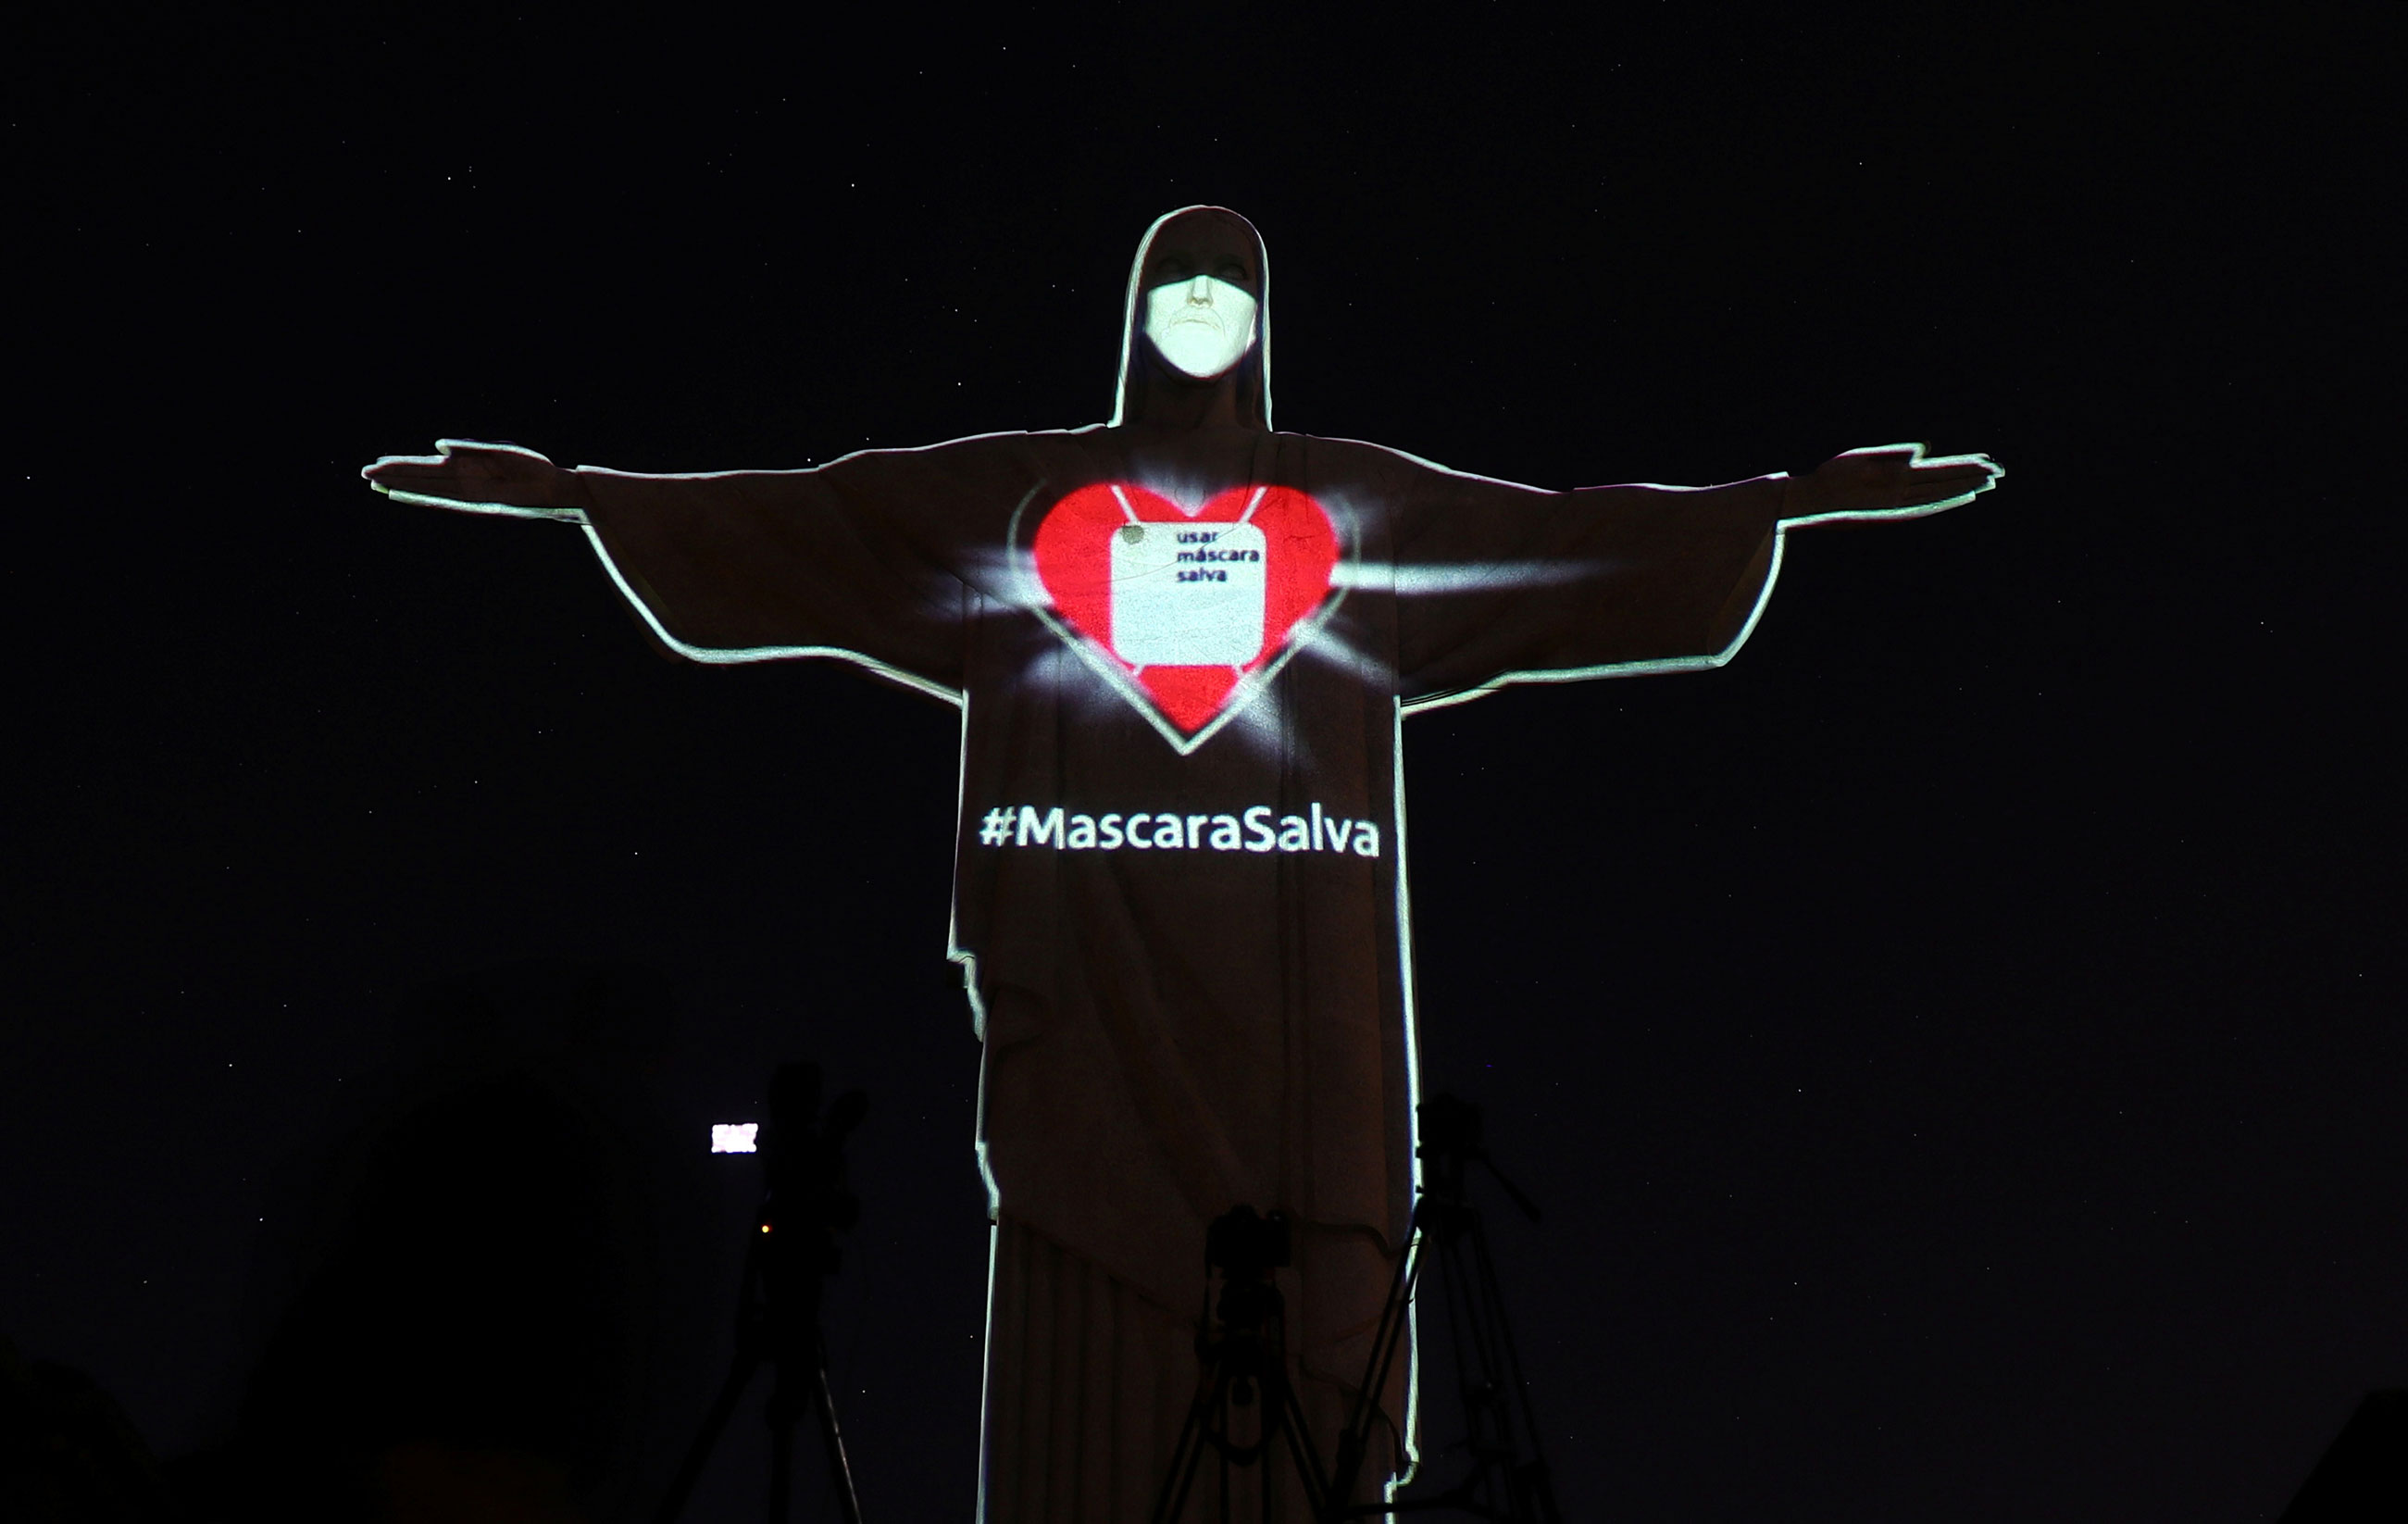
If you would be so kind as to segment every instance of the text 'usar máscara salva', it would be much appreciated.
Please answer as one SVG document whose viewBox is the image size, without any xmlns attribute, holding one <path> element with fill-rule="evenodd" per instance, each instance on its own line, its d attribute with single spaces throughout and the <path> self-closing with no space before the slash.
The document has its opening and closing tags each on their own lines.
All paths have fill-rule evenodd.
<svg viewBox="0 0 2408 1524">
<path fill-rule="evenodd" d="M 1201 812 L 1068 813 L 1059 806 L 1041 813 L 1029 805 L 988 809 L 982 821 L 978 841 L 986 847 L 1048 847 L 1057 850 L 1212 850 L 1229 852 L 1338 852 L 1376 858 L 1381 855 L 1381 831 L 1375 823 L 1329 815 L 1317 801 L 1306 815 L 1278 815 L 1270 806 L 1256 805 L 1240 814 Z"/>
</svg>

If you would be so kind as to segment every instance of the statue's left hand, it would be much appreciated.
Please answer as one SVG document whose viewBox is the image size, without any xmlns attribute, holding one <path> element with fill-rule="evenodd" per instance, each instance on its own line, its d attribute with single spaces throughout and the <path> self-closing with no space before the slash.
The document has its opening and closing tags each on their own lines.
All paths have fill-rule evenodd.
<svg viewBox="0 0 2408 1524">
<path fill-rule="evenodd" d="M 1831 514 L 1876 514 L 1921 508 L 1928 510 L 1959 503 L 1990 487 L 2004 472 L 1985 453 L 1926 458 L 1921 445 L 1909 444 L 1856 450 L 1842 454 L 1791 483 L 1784 517 L 1795 519 Z"/>
<path fill-rule="evenodd" d="M 380 491 L 446 503 L 493 504 L 538 509 L 582 507 L 575 474 L 560 470 L 547 457 L 520 446 L 446 439 L 437 441 L 436 456 L 385 456 L 364 469 L 361 475 Z"/>
</svg>

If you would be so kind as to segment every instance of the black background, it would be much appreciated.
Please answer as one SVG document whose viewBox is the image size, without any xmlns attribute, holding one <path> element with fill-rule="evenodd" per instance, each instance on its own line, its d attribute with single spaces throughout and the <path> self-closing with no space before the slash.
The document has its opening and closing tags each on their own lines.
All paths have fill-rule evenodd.
<svg viewBox="0 0 2408 1524">
<path fill-rule="evenodd" d="M 1413 721 L 1407 752 L 1426 1084 L 1484 1102 L 1498 1156 L 1551 1212 L 1543 1229 L 1500 1219 L 1500 1251 L 1563 1497 L 1577 1518 L 2269 1518 L 2368 1387 L 2408 1380 L 2408 1201 L 2393 596 L 2401 576 L 2396 247 L 2378 234 L 2395 10 L 1914 8 L 1838 12 L 1653 6 L 1351 10 L 924 8 L 610 22 L 463 7 L 100 12 L 10 47 L 13 423 L 5 499 L 12 644 L 0 1330 L 96 1376 L 165 1456 L 221 1446 L 360 1143 L 445 1075 L 523 1059 L 609 1113 L 640 1168 L 659 1346 L 594 1512 L 627 1514 L 695 1410 L 731 1299 L 750 1167 L 701 1153 L 708 1122 L 752 1117 L 771 1062 L 810 1054 L 873 1096 L 853 1164 L 867 1207 L 833 1315 L 839 1385 L 873 1517 L 964 1517 L 973 1496 L 985 1224 L 969 1147 L 977 1048 L 942 965 L 957 727 L 951 710 L 821 664 L 709 670 L 655 655 L 573 531 L 396 507 L 359 482 L 364 462 L 463 434 L 638 471 L 808 465 L 857 447 L 1096 421 L 1108 410 L 1127 258 L 1152 216 L 1209 200 L 1255 219 L 1271 249 L 1277 422 L 1538 484 L 1725 481 L 1903 439 L 1997 454 L 2010 477 L 1967 510 L 1873 531 L 1800 535 L 1754 642 L 1719 674 L 1516 691 Z M 674 992 L 668 1031 L 565 1040 L 556 1009 L 595 971 Z M 508 1192 L 542 1150 L 494 1133 L 470 1171 Z M 447 1017 L 430 987 L 483 989 L 503 1030 Z M 477 1234 L 456 1224 L 446 1272 L 475 1295 Z M 706 1495 L 711 1517 L 750 1517 L 750 1472 Z"/>
</svg>

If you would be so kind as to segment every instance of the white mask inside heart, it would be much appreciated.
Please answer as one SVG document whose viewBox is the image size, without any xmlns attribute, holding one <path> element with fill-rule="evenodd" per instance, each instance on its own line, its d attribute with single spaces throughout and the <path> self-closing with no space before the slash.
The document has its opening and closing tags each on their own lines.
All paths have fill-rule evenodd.
<svg viewBox="0 0 2408 1524">
<path fill-rule="evenodd" d="M 1181 372 L 1197 380 L 1211 380 L 1227 372 L 1254 346 L 1257 301 L 1241 288 L 1215 278 L 1202 275 L 1156 287 L 1146 295 L 1145 334 L 1164 358 Z"/>
</svg>

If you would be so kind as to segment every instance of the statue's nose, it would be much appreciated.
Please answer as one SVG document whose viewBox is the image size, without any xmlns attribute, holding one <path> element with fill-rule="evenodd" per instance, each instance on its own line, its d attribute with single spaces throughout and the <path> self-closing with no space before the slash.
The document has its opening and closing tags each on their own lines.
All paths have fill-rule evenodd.
<svg viewBox="0 0 2408 1524">
<path fill-rule="evenodd" d="M 1203 276 L 1197 276 L 1191 283 L 1186 298 L 1191 305 L 1211 306 L 1212 302 L 1210 279 Z"/>
</svg>

